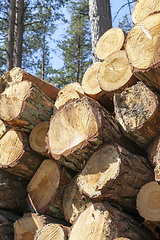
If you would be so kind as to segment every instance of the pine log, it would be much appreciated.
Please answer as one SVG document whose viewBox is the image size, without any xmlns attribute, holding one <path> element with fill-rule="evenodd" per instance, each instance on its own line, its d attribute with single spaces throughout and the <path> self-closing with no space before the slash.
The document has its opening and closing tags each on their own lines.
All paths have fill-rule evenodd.
<svg viewBox="0 0 160 240">
<path fill-rule="evenodd" d="M 79 172 L 82 170 L 88 159 L 97 149 L 99 147 L 105 143 L 116 142 L 133 152 L 138 150 L 138 145 L 134 146 L 133 142 L 131 143 L 128 139 L 123 136 L 120 130 L 119 125 L 115 118 L 108 113 L 98 102 L 86 97 L 81 98 L 83 99 L 74 100 L 67 104 L 51 118 L 50 123 L 48 134 L 48 138 L 47 143 L 49 151 L 52 154 L 53 158 L 57 160 L 62 164 Z"/>
<path fill-rule="evenodd" d="M 121 125 L 123 129 L 125 134 L 133 140 L 140 146 L 146 150 L 155 137 L 159 134 L 160 130 L 160 109 L 159 96 L 155 94 L 142 82 L 138 82 L 138 83 L 129 88 L 125 89 L 121 94 L 115 94 L 114 97 L 115 116 L 118 121 Z"/>
<path fill-rule="evenodd" d="M 57 95 L 59 91 L 59 88 L 55 87 L 53 84 L 49 84 L 48 82 L 41 79 L 33 75 L 18 67 L 16 67 L 5 73 L 4 74 L 2 77 L 3 81 L 6 86 L 11 85 L 11 84 L 23 81 L 27 81 L 25 80 L 32 82 L 38 88 L 47 96 L 54 101 L 56 100 Z"/>
<path fill-rule="evenodd" d="M 97 44 L 96 49 L 96 54 L 98 58 L 102 61 L 106 58 L 112 53 L 119 50 L 124 49 L 125 40 L 126 34 L 119 28 L 111 28 L 102 35 Z"/>
<path fill-rule="evenodd" d="M 41 122 L 34 127 L 31 132 L 29 136 L 29 142 L 32 149 L 38 153 L 45 156 L 49 156 L 51 155 L 47 153 L 47 146 L 45 140 L 46 137 L 49 129 L 49 121 L 44 121 L 42 122 Z"/>
<path fill-rule="evenodd" d="M 67 240 L 68 238 L 68 230 L 61 225 L 53 223 L 51 223 L 46 225 L 36 234 L 36 235 L 34 239 L 35 240 L 45 240 L 43 239 L 52 240 Z"/>
<path fill-rule="evenodd" d="M 10 173 L 5 171 L 2 169 L 0 169 L 0 205 L 1 209 L 5 209 L 10 211 L 14 210 L 13 211 L 20 213 L 23 213 L 27 208 L 27 204 L 26 200 L 27 194 L 26 188 L 28 181 Z"/>
<path fill-rule="evenodd" d="M 13 213 L 8 211 L 0 210 L 0 239 L 7 240 L 14 240 L 14 232 L 13 223 L 20 217 L 17 215 L 13 214 Z"/>
<path fill-rule="evenodd" d="M 0 118 L 7 123 L 7 124 L 12 126 L 13 128 L 22 130 L 30 132 L 36 124 L 40 123 L 38 122 L 49 120 L 52 114 L 53 110 L 54 102 L 51 100 L 45 95 L 36 87 L 30 82 L 26 81 L 21 81 L 23 82 L 18 82 L 5 89 L 5 90 L 0 96 Z"/>
<path fill-rule="evenodd" d="M 4 136 L 11 127 L 6 123 L 4 121 L 0 120 L 0 139 Z"/>
<path fill-rule="evenodd" d="M 131 64 L 133 73 L 136 77 L 145 82 L 146 85 L 158 92 L 160 92 L 160 70 L 159 66 L 160 60 L 159 43 L 160 21 L 160 12 L 156 12 L 156 13 L 150 15 L 132 28 L 127 37 L 127 40 L 126 49 L 130 64 Z"/>
<path fill-rule="evenodd" d="M 28 201 L 30 208 L 34 210 L 39 213 L 55 217 L 63 217 L 62 209 L 63 199 L 63 195 L 65 187 L 68 184 L 69 180 L 65 174 L 65 169 L 60 167 L 53 159 L 47 159 L 42 162 L 42 163 L 33 177 L 29 183 L 27 187 L 28 195 Z"/>
<path fill-rule="evenodd" d="M 148 220 L 152 222 L 157 226 L 160 228 L 160 200 L 159 202 L 160 196 L 160 186 L 157 181 L 152 181 L 152 182 L 145 184 L 140 190 L 137 196 L 137 209 L 140 215 L 146 220 Z"/>
<path fill-rule="evenodd" d="M 54 111 L 52 112 L 56 113 L 57 109 L 58 109 L 64 105 L 65 103 L 71 99 L 73 99 L 82 98 L 84 94 L 84 91 L 81 85 L 77 82 L 72 82 L 74 83 L 70 83 L 64 86 L 58 93 L 56 101 L 55 100 Z"/>
<path fill-rule="evenodd" d="M 133 74 L 131 70 L 131 67 L 128 60 L 125 50 L 119 50 L 109 55 L 101 64 L 98 71 L 98 78 L 100 87 L 106 94 L 112 98 L 115 92 L 121 92 L 126 88 L 131 86 L 137 82 L 136 78 Z"/>
<path fill-rule="evenodd" d="M 100 67 L 102 63 L 100 62 L 96 62 L 90 66 L 86 71 L 83 77 L 82 82 L 82 86 L 85 93 L 87 95 L 96 100 L 103 106 L 108 110 L 112 112 L 113 112 L 113 103 L 110 98 L 106 95 L 104 91 L 100 88 L 98 78 L 98 72 Z"/>
<path fill-rule="evenodd" d="M 42 156 L 39 155 L 30 148 L 29 143 L 28 135 L 24 132 L 20 132 L 13 130 L 15 129 L 10 129 L 0 140 L 0 166 L 1 168 L 5 168 L 6 171 L 10 172 L 19 176 L 30 180 L 40 165 L 43 159 Z"/>
<path fill-rule="evenodd" d="M 81 211 L 85 209 L 88 203 L 92 201 L 89 198 L 79 191 L 79 188 L 76 182 L 77 180 L 78 175 L 77 175 L 69 182 L 64 191 L 63 198 L 63 210 L 66 221 L 67 221 L 73 224 L 73 223 L 78 216 Z"/>
<path fill-rule="evenodd" d="M 86 240 L 90 239 L 91 240 L 98 240 L 109 239 L 113 240 L 118 237 L 128 238 L 132 240 L 149 240 L 154 239 L 150 232 L 143 228 L 139 227 L 139 223 L 135 219 L 112 206 L 108 203 L 96 203 L 88 205 L 87 209 L 82 212 L 74 223 L 71 230 L 69 234 L 69 240 L 82 240 L 80 239 Z"/>
<path fill-rule="evenodd" d="M 149 15 L 154 12 L 159 11 L 160 11 L 160 4 L 159 0 L 138 0 L 135 5 L 133 9 L 131 19 L 132 17 L 132 21 L 134 24 L 138 24 L 140 21 L 144 19 Z"/>
<path fill-rule="evenodd" d="M 160 158 L 159 160 L 160 152 L 160 136 L 157 136 L 149 146 L 147 150 L 148 156 L 149 161 L 150 161 L 154 169 L 155 179 L 155 181 L 160 181 Z"/>
<path fill-rule="evenodd" d="M 140 156 L 132 154 L 125 149 L 120 146 L 116 144 L 107 144 L 91 156 L 86 165 L 82 171 L 77 178 L 77 184 L 82 192 L 90 198 L 94 198 L 103 199 L 116 204 L 120 206 L 126 211 L 130 212 L 136 210 L 136 197 L 140 188 L 145 184 L 149 182 L 154 180 L 153 169 L 149 163 L 148 160 Z"/>
</svg>

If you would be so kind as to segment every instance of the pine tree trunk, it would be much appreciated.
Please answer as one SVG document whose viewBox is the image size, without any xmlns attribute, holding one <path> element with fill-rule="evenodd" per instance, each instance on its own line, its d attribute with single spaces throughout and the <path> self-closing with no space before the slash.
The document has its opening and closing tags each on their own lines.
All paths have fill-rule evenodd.
<svg viewBox="0 0 160 240">
<path fill-rule="evenodd" d="M 116 204 L 120 205 L 123 209 L 130 212 L 136 210 L 136 197 L 139 190 L 143 185 L 149 182 L 154 180 L 153 170 L 147 159 L 144 158 L 137 155 L 132 154 L 125 149 L 116 144 L 109 144 L 104 146 L 99 150 L 91 156 L 86 165 L 82 171 L 79 175 L 77 179 L 77 184 L 82 192 L 90 198 L 99 199 L 103 199 Z"/>
<path fill-rule="evenodd" d="M 5 170 L 19 176 L 30 180 L 40 165 L 43 159 L 42 156 L 39 155 L 30 148 L 29 143 L 28 135 L 24 132 L 20 132 L 13 130 L 15 129 L 10 129 L 0 140 L 0 167 L 5 168 Z"/>
<path fill-rule="evenodd" d="M 4 85 L 11 85 L 14 83 L 15 83 L 27 80 L 27 81 L 31 81 L 35 86 L 39 88 L 40 92 L 41 91 L 47 96 L 54 101 L 56 100 L 57 95 L 59 91 L 59 88 L 55 87 L 53 84 L 49 84 L 48 82 L 41 79 L 29 73 L 18 67 L 16 67 L 12 69 L 12 70 L 5 73 L 4 74 L 2 78 L 3 78 Z"/>
<path fill-rule="evenodd" d="M 91 27 L 92 45 L 92 51 L 93 63 L 99 61 L 96 55 L 96 47 L 97 43 L 100 38 L 108 29 L 112 28 L 111 10 L 110 7 L 110 0 L 103 0 L 99 1 L 95 0 L 89 0 L 89 15 Z"/>
<path fill-rule="evenodd" d="M 114 96 L 115 116 L 118 121 L 121 125 L 123 129 L 125 134 L 127 135 L 139 145 L 146 150 L 155 137 L 159 134 L 160 130 L 160 110 L 159 97 L 150 90 L 146 85 L 139 81 L 138 83 L 129 88 L 125 90 L 120 94 L 115 94 Z"/>
</svg>

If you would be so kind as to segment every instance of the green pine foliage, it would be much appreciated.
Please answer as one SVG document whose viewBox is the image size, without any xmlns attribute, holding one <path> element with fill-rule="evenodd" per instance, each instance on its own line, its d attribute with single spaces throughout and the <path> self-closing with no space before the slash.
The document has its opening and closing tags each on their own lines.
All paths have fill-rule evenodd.
<svg viewBox="0 0 160 240">
<path fill-rule="evenodd" d="M 58 87 L 62 87 L 66 84 L 73 82 L 81 82 L 84 74 L 87 69 L 91 63 L 92 59 L 91 50 L 91 37 L 89 17 L 89 5 L 87 0 L 77 0 L 73 1 L 68 1 L 67 8 L 71 15 L 69 26 L 66 32 L 63 36 L 63 40 L 58 40 L 58 51 L 61 51 L 64 64 L 62 68 L 53 71 L 53 76 L 50 81 L 55 84 L 56 83 Z"/>
</svg>

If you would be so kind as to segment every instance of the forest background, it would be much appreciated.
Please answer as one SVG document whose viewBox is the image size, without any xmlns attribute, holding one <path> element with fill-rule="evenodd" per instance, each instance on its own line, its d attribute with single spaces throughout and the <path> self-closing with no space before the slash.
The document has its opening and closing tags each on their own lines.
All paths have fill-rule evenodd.
<svg viewBox="0 0 160 240">
<path fill-rule="evenodd" d="M 20 67 L 32 74 L 54 84 L 58 87 L 61 87 L 73 81 L 81 82 L 84 74 L 88 67 L 94 62 L 93 45 L 93 31 L 91 17 L 91 7 L 88 0 L 31 0 L 27 1 L 21 0 L 1 0 L 0 5 L 0 75 L 16 66 Z M 99 0 L 102 12 L 103 10 L 103 4 L 108 4 L 111 15 L 111 19 L 109 25 L 107 22 L 104 29 L 108 29 L 112 27 L 121 27 L 127 34 L 132 27 L 131 13 L 135 4 L 136 0 Z M 101 32 L 96 39 L 97 42 L 103 32 Z M 94 4 L 94 0 L 90 1 Z"/>
</svg>

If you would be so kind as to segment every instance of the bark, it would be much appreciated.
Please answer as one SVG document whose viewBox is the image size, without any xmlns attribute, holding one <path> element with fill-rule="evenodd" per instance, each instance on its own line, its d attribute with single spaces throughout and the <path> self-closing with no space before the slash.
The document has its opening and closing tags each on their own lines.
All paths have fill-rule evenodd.
<svg viewBox="0 0 160 240">
<path fill-rule="evenodd" d="M 148 1 L 144 0 L 138 0 L 134 7 L 133 11 L 132 12 L 132 21 L 134 24 L 138 24 L 141 20 L 145 19 L 146 17 L 152 13 L 160 10 L 160 4 L 159 0 L 149 0 L 151 1 L 147 0 Z"/>
<path fill-rule="evenodd" d="M 91 202 L 91 199 L 79 191 L 79 188 L 76 182 L 77 180 L 78 175 L 77 175 L 69 182 L 64 191 L 63 198 L 63 210 L 66 221 L 67 221 L 73 224 L 73 223 L 76 219 L 81 211 L 83 211 L 86 207 L 89 202 Z"/>
<path fill-rule="evenodd" d="M 125 42 L 126 36 L 126 34 L 119 28 L 111 28 L 102 35 L 99 40 L 96 47 L 96 54 L 98 58 L 102 61 L 104 61 L 108 56 L 114 52 L 118 51 L 119 50 L 124 49 Z"/>
<path fill-rule="evenodd" d="M 154 177 L 153 173 L 153 169 L 146 159 L 140 156 L 132 154 L 125 149 L 116 144 L 109 144 L 104 146 L 99 150 L 91 156 L 86 165 L 82 171 L 77 178 L 77 184 L 82 192 L 90 198 L 99 199 L 103 199 L 116 204 L 120 205 L 124 210 L 129 212 L 136 210 L 136 197 L 140 188 L 145 184 L 151 181 L 153 181 Z"/>
<path fill-rule="evenodd" d="M 0 170 L 0 203 L 1 209 L 12 210 L 19 213 L 22 213 L 27 210 L 27 205 L 26 200 L 27 194 L 26 187 L 28 182 L 24 179 L 23 179 L 1 169 Z"/>
<path fill-rule="evenodd" d="M 160 194 L 160 186 L 157 181 L 152 181 L 152 182 L 145 184 L 140 190 L 137 196 L 137 209 L 139 213 L 143 218 L 152 222 L 157 226 L 160 227 L 160 206 L 159 202 Z"/>
<path fill-rule="evenodd" d="M 55 223 L 51 223 L 49 224 L 48 224 L 41 229 L 36 235 L 34 239 L 35 240 L 45 240 L 43 239 L 52 240 L 56 239 L 61 240 L 66 240 L 68 239 L 67 235 L 68 237 L 68 232 L 66 228 L 64 229 L 62 225 L 54 224 Z"/>
<path fill-rule="evenodd" d="M 15 0 L 11 0 L 10 3 L 9 21 L 8 38 L 8 47 L 7 64 L 7 69 L 10 70 L 13 68 L 13 57 L 14 41 L 14 35 L 15 19 Z"/>
<path fill-rule="evenodd" d="M 47 133 L 49 129 L 49 121 L 44 121 L 42 122 L 41 122 L 34 127 L 31 132 L 29 136 L 29 143 L 31 148 L 38 153 L 42 155 L 50 157 L 50 154 L 47 153 L 47 146 L 45 140 L 45 139 L 47 135 Z"/>
<path fill-rule="evenodd" d="M 98 73 L 98 78 L 100 87 L 108 96 L 112 98 L 115 92 L 122 92 L 124 89 L 133 85 L 137 82 L 137 80 L 133 74 L 129 63 L 128 60 L 125 50 L 119 50 L 109 55 L 101 64 Z"/>
<path fill-rule="evenodd" d="M 145 82 L 146 85 L 158 92 L 160 92 L 160 75 L 159 71 L 160 54 L 159 47 L 160 17 L 160 12 L 156 12 L 156 13 L 150 15 L 132 28 L 127 37 L 127 40 L 126 49 L 130 64 L 131 64 L 134 75 L 141 80 Z"/>
<path fill-rule="evenodd" d="M 57 217 L 63 217 L 62 211 L 63 195 L 66 184 L 68 184 L 69 181 L 65 174 L 65 169 L 60 167 L 54 160 L 50 159 L 45 159 L 42 163 L 33 177 L 29 183 L 27 187 L 28 193 L 28 200 L 29 204 L 36 212 L 47 215 Z"/>
<path fill-rule="evenodd" d="M 77 171 L 82 170 L 88 159 L 97 149 L 99 147 L 105 143 L 114 142 L 119 143 L 127 148 L 129 148 L 132 152 L 138 150 L 138 146 L 136 146 L 123 136 L 120 130 L 119 125 L 115 118 L 108 112 L 97 102 L 93 100 L 86 97 L 81 98 L 83 99 L 74 100 L 67 104 L 51 118 L 49 127 L 47 144 L 50 152 L 54 158 L 64 165 Z"/>
<path fill-rule="evenodd" d="M 82 81 L 82 86 L 85 93 L 87 95 L 96 100 L 109 111 L 112 112 L 113 112 L 113 103 L 111 100 L 100 87 L 99 83 L 98 76 L 99 69 L 102 63 L 101 62 L 97 62 L 93 64 L 87 69 L 87 70 L 84 75 Z"/>
<path fill-rule="evenodd" d="M 14 129 L 10 129 L 0 140 L 0 167 L 5 169 L 5 170 L 23 178 L 29 179 L 30 180 L 40 165 L 43 159 L 42 156 L 39 155 L 30 148 L 29 143 L 28 135 L 26 133 L 22 132 L 15 131 Z"/>
<path fill-rule="evenodd" d="M 24 24 L 24 0 L 17 0 L 17 10 L 18 8 L 17 17 L 17 26 L 16 43 L 16 49 L 15 62 L 15 66 L 17 67 L 21 67 L 22 57 L 22 50 L 23 40 Z"/>
<path fill-rule="evenodd" d="M 59 88 L 55 87 L 53 84 L 49 84 L 48 82 L 41 79 L 29 73 L 18 67 L 16 67 L 11 70 L 12 71 L 5 72 L 2 78 L 3 78 L 4 85 L 6 84 L 7 86 L 12 84 L 13 83 L 17 82 L 26 81 L 24 80 L 30 81 L 36 86 L 46 95 L 55 102 L 57 95 L 59 91 Z"/>
<path fill-rule="evenodd" d="M 160 110 L 159 97 L 149 89 L 146 85 L 139 81 L 138 83 L 129 88 L 125 90 L 120 94 L 115 94 L 114 97 L 115 114 L 116 118 L 121 125 L 123 129 L 125 134 L 132 139 L 139 145 L 146 150 L 155 137 L 159 134 L 160 130 Z"/>
<path fill-rule="evenodd" d="M 108 0 L 103 0 L 99 1 L 95 0 L 90 0 L 89 3 L 89 15 L 91 27 L 92 45 L 92 51 L 93 63 L 98 61 L 98 59 L 96 55 L 96 46 L 98 41 L 103 34 L 112 27 L 111 11 L 110 6 L 110 1 Z"/>
<path fill-rule="evenodd" d="M 18 82 L 12 85 L 5 89 L 5 91 L 1 94 L 0 99 L 0 118 L 6 122 L 9 125 L 15 129 L 29 132 L 33 129 L 35 125 L 42 121 L 48 121 L 50 118 L 52 114 L 53 110 L 54 102 L 44 94 L 35 86 L 30 82 L 26 81 L 21 81 L 23 82 Z"/>
<path fill-rule="evenodd" d="M 122 237 L 127 238 L 134 240 L 134 239 L 139 240 L 150 240 L 154 238 L 151 233 L 143 228 L 139 227 L 139 223 L 135 219 L 113 207 L 108 203 L 96 203 L 88 205 L 87 209 L 82 212 L 74 223 L 69 235 L 69 240 L 79 240 L 81 239 L 86 240 L 90 239 L 91 240 L 97 240 L 97 235 L 99 240 L 111 239 L 112 240 L 118 237 Z"/>
<path fill-rule="evenodd" d="M 147 150 L 148 156 L 148 158 L 152 165 L 154 169 L 155 179 L 155 181 L 158 181 L 159 183 L 160 179 L 160 160 L 159 158 L 160 154 L 159 156 L 160 152 L 160 136 L 157 136 L 149 146 Z"/>
<path fill-rule="evenodd" d="M 0 223 L 1 221 L 0 228 L 0 238 L 6 240 L 14 240 L 14 232 L 13 223 L 20 217 L 17 215 L 13 214 L 13 213 L 8 211 L 0 210 Z"/>
</svg>

